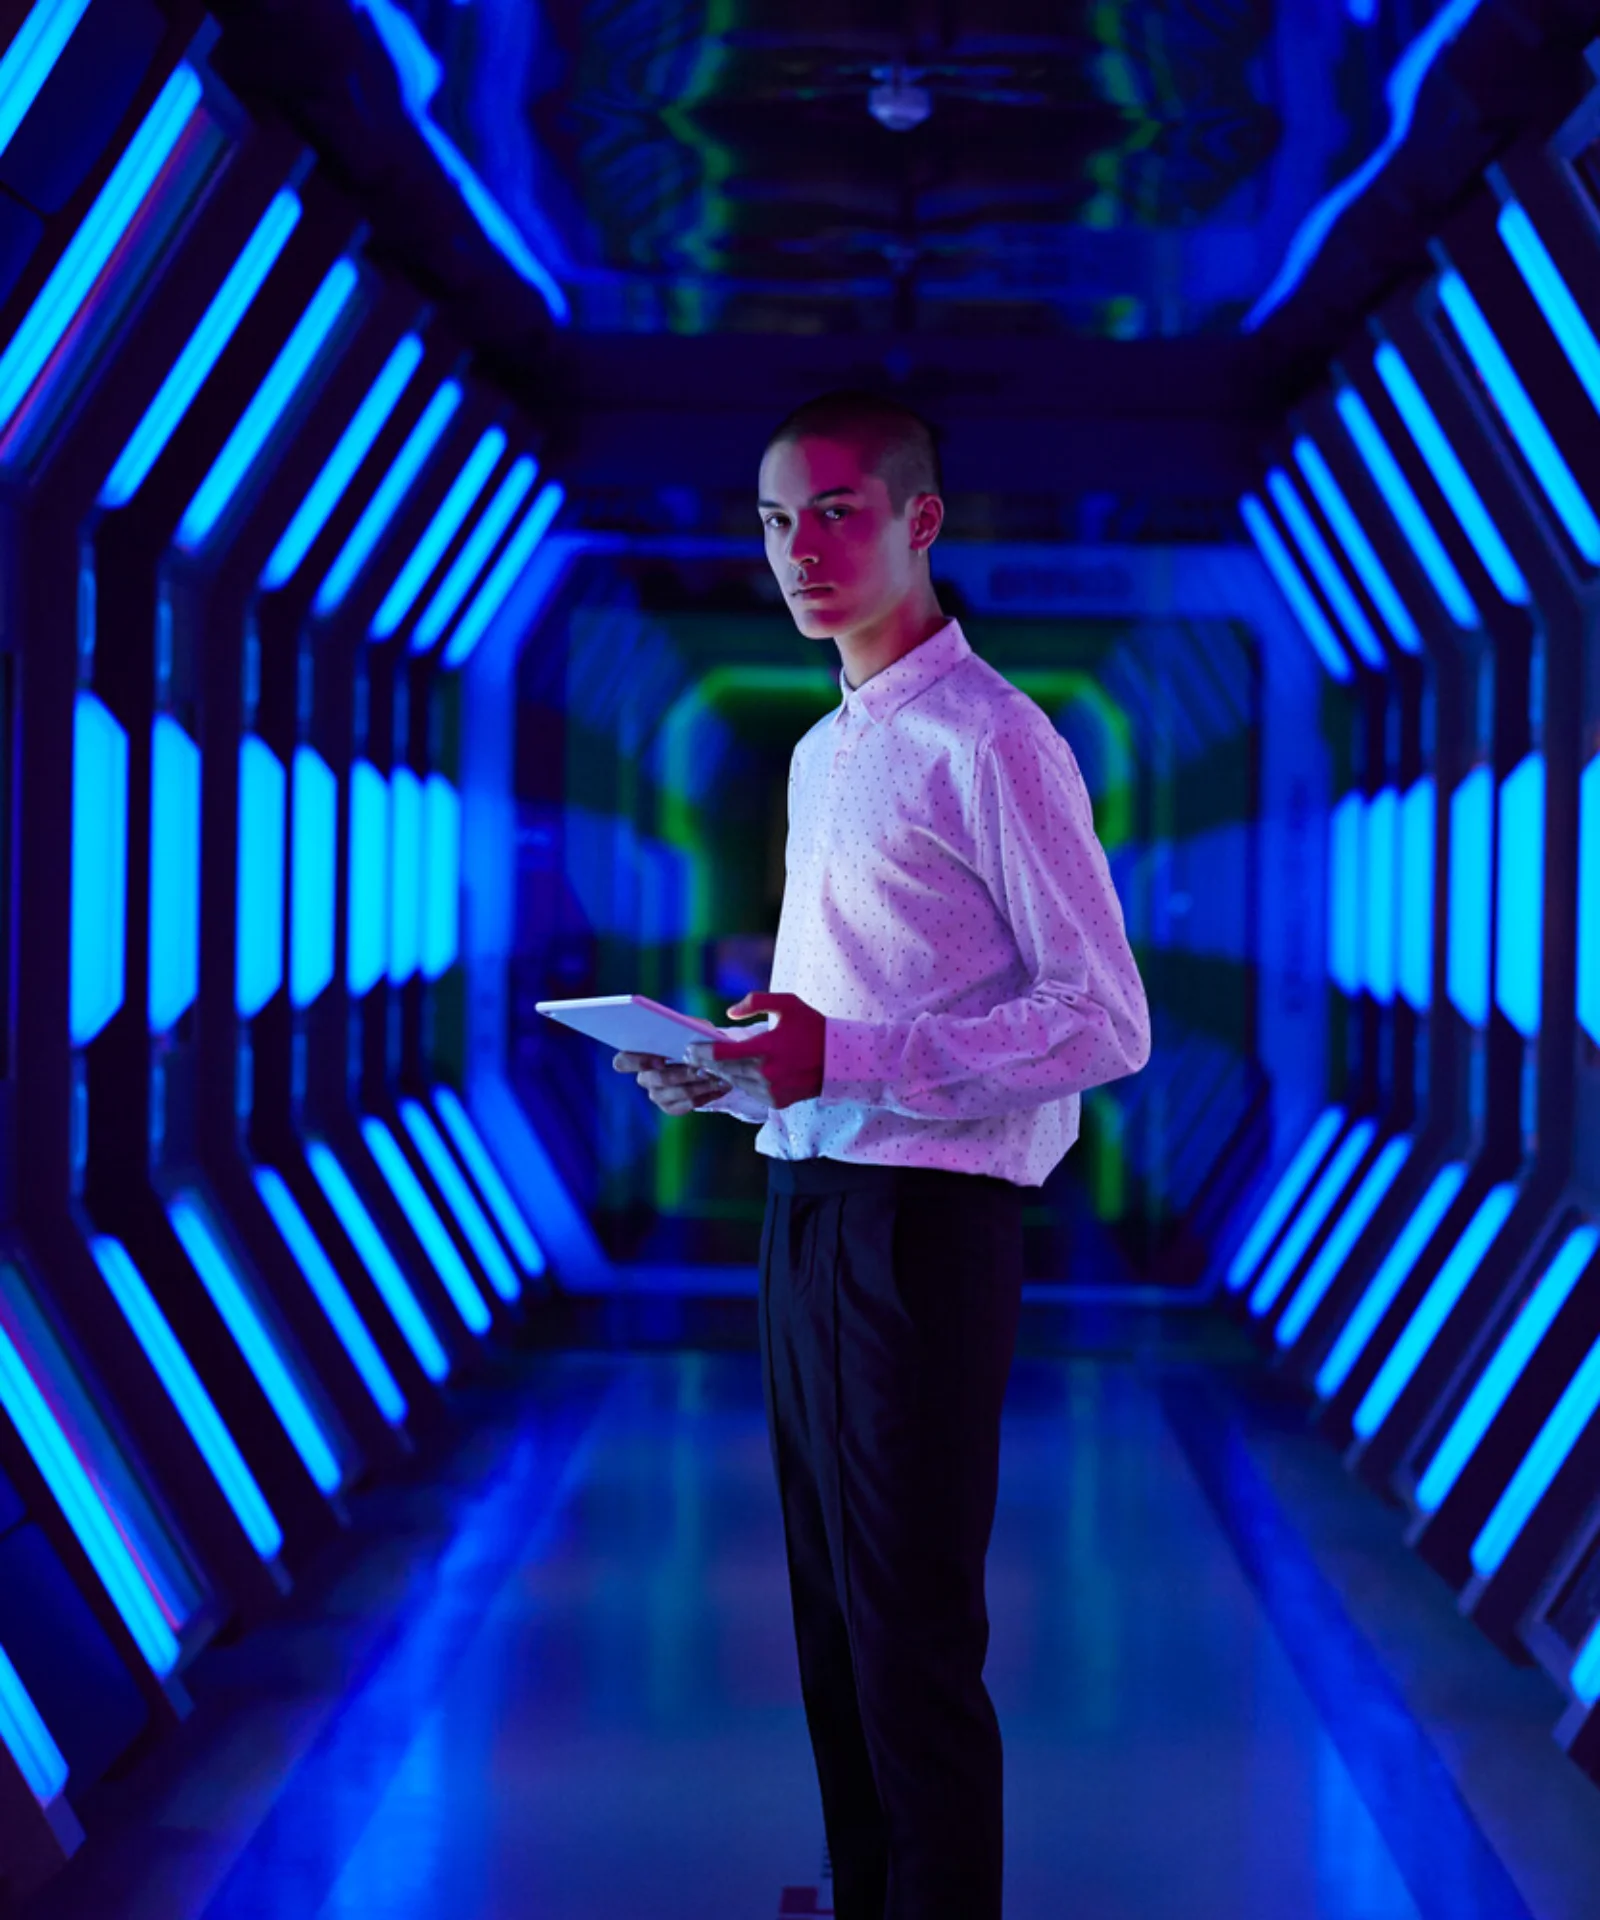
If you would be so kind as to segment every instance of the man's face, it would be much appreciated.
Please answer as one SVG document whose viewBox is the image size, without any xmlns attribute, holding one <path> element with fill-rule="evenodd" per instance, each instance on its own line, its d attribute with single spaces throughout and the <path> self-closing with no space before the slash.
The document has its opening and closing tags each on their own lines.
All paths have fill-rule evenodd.
<svg viewBox="0 0 1600 1920">
<path fill-rule="evenodd" d="M 760 469 L 759 500 L 767 557 L 801 633 L 821 640 L 871 625 L 914 588 L 923 554 L 937 532 L 943 509 L 936 495 L 913 495 L 902 514 L 894 514 L 885 480 L 867 468 L 865 452 L 847 442 L 811 437 L 776 444 L 767 450 Z"/>
</svg>

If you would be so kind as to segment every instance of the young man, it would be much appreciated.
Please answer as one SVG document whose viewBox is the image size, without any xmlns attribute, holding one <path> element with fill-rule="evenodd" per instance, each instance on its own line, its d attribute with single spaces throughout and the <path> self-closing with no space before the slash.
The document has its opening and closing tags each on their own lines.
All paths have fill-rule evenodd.
<svg viewBox="0 0 1600 1920">
<path fill-rule="evenodd" d="M 766 1409 L 783 1515 L 803 1695 L 818 1772 L 839 1920 L 1001 1920 L 1002 1739 L 982 1676 L 989 1634 L 983 1577 L 997 1494 L 1001 1410 L 1020 1317 L 1023 1205 L 1077 1138 L 1080 1092 L 1138 1070 L 1149 1056 L 1148 1008 L 1075 757 L 1042 710 L 978 657 L 938 605 L 928 563 L 944 514 L 933 435 L 916 415 L 871 395 L 833 394 L 803 406 L 777 429 L 760 464 L 759 504 L 768 558 L 802 634 L 838 645 L 842 702 L 797 745 L 790 770 L 787 881 L 770 985 L 729 1010 L 733 1019 L 772 1014 L 767 1032 L 695 1045 L 693 1066 L 618 1054 L 664 1113 L 723 1110 L 762 1124 L 755 1145 L 771 1162 L 760 1258 L 760 1325 Z"/>
</svg>

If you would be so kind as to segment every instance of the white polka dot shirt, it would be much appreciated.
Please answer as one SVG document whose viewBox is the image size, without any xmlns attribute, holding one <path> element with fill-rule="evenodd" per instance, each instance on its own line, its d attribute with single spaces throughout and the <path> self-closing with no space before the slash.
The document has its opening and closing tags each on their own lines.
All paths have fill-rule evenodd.
<svg viewBox="0 0 1600 1920">
<path fill-rule="evenodd" d="M 842 703 L 801 738 L 791 759 L 786 884 L 770 990 L 796 994 L 827 1017 L 824 1084 L 820 1097 L 772 1111 L 735 1092 L 706 1107 L 762 1123 L 755 1146 L 770 1158 L 923 1165 L 986 1174 L 1038 1187 L 1077 1139 L 1081 1092 L 1139 1070 L 1150 1054 L 1147 1002 L 1076 757 L 1040 707 L 975 654 L 955 620 L 855 690 L 840 674 Z"/>
</svg>

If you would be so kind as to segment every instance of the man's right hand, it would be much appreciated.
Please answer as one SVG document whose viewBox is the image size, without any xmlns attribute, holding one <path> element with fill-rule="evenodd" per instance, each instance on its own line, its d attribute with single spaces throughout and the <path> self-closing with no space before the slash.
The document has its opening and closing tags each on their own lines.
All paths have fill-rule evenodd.
<svg viewBox="0 0 1600 1920">
<path fill-rule="evenodd" d="M 655 1105 L 664 1113 L 678 1115 L 690 1113 L 729 1092 L 731 1082 L 691 1065 L 670 1061 L 663 1056 L 619 1051 L 613 1058 L 614 1071 L 634 1074 Z"/>
</svg>

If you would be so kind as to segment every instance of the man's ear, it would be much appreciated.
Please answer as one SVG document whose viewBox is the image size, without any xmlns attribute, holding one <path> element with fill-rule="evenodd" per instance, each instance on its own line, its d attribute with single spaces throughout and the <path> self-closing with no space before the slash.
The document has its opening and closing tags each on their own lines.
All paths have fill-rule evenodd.
<svg viewBox="0 0 1600 1920">
<path fill-rule="evenodd" d="M 939 495 L 930 493 L 913 496 L 909 510 L 910 543 L 913 551 L 925 551 L 932 546 L 942 528 L 945 512 L 944 503 Z"/>
</svg>

